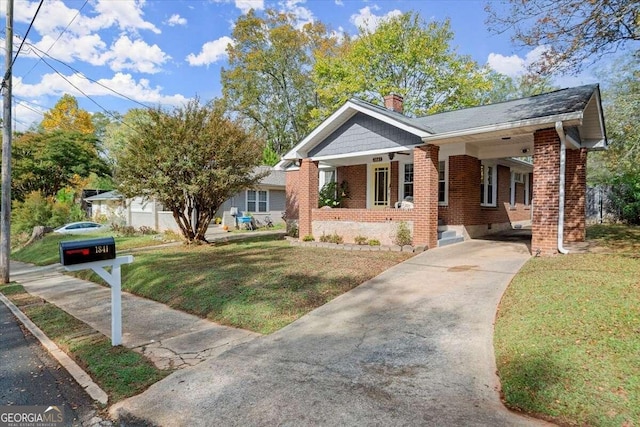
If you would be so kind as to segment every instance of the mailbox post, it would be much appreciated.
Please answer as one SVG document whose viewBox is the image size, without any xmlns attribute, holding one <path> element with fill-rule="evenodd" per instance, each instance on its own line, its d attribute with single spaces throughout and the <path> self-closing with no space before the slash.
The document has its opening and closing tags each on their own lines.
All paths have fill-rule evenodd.
<svg viewBox="0 0 640 427">
<path fill-rule="evenodd" d="M 122 345 L 122 320 L 121 297 L 121 265 L 133 263 L 133 256 L 129 255 L 116 258 L 115 240 L 111 237 L 102 239 L 92 239 L 77 241 L 60 242 L 60 257 L 61 263 L 67 271 L 77 271 L 87 269 L 91 269 L 110 285 L 111 291 L 111 340 L 113 346 Z M 111 272 L 107 271 L 104 267 L 111 267 Z"/>
</svg>

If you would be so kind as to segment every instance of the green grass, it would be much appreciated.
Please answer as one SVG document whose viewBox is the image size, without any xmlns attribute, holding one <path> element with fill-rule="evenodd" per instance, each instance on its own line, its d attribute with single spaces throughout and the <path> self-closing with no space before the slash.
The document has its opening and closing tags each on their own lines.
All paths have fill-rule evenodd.
<svg viewBox="0 0 640 427">
<path fill-rule="evenodd" d="M 86 234 L 80 235 L 62 235 L 53 233 L 47 235 L 42 239 L 31 244 L 25 247 L 12 252 L 11 258 L 15 260 L 40 265 L 47 265 L 59 262 L 59 251 L 58 246 L 61 241 L 91 239 L 91 238 L 113 236 L 113 233 Z M 133 236 L 129 237 L 115 236 L 116 246 L 118 252 L 130 249 L 149 246 L 158 245 L 163 242 L 156 240 L 154 235 L 145 235 L 141 236 Z"/>
<path fill-rule="evenodd" d="M 170 373 L 170 371 L 162 371 L 158 369 L 144 356 L 121 346 L 112 347 L 109 339 L 55 306 L 27 293 L 21 285 L 11 284 L 0 286 L 0 291 L 9 298 L 52 340 L 90 374 L 93 379 L 109 396 L 110 403 L 138 394 Z"/>
<path fill-rule="evenodd" d="M 412 255 L 400 252 L 382 252 L 340 251 L 326 249 L 293 247 L 287 242 L 256 238 L 251 240 L 215 246 L 176 247 L 136 254 L 133 264 L 123 266 L 122 288 L 143 297 L 155 300 L 176 308 L 219 323 L 263 333 L 271 333 L 286 325 Z M 82 272 L 81 277 L 99 281 L 92 272 Z"/>
<path fill-rule="evenodd" d="M 496 360 L 506 405 L 568 425 L 631 426 L 640 424 L 640 298 L 640 257 L 636 249 L 640 243 L 640 229 L 618 226 L 597 226 L 589 230 L 589 236 L 608 249 L 609 254 L 583 254 L 531 259 L 516 276 L 505 294 L 501 303 L 495 330 Z"/>
</svg>

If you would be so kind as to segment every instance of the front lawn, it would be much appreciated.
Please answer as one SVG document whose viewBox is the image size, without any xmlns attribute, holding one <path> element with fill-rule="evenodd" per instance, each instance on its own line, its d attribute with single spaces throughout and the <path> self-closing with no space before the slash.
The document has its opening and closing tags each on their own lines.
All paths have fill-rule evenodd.
<svg viewBox="0 0 640 427">
<path fill-rule="evenodd" d="M 531 259 L 516 276 L 505 294 L 501 303 L 495 329 L 496 361 L 506 404 L 511 407 L 552 419 L 557 422 L 571 425 L 634 426 L 640 423 L 640 311 L 640 228 L 599 225 L 590 229 L 588 235 L 607 253 L 579 254 Z"/>
<path fill-rule="evenodd" d="M 266 239 L 236 242 L 220 246 L 175 247 L 135 254 L 134 264 L 123 266 L 123 289 L 140 296 L 158 301 L 219 323 L 263 333 L 274 332 L 305 314 L 413 255 L 400 252 L 367 252 L 295 247 L 282 240 L 270 240 Z M 91 272 L 82 272 L 82 277 L 100 281 Z"/>
<path fill-rule="evenodd" d="M 113 236 L 113 233 L 80 234 L 76 235 L 68 235 L 52 233 L 47 235 L 42 239 L 31 244 L 23 248 L 16 250 L 11 253 L 11 258 L 15 260 L 40 265 L 47 265 L 59 262 L 59 251 L 58 246 L 61 241 L 90 239 L 95 238 Z M 158 235 L 137 235 L 135 236 L 115 236 L 116 245 L 117 251 L 122 251 L 135 248 L 158 245 L 162 244 L 162 241 L 157 239 Z"/>
</svg>

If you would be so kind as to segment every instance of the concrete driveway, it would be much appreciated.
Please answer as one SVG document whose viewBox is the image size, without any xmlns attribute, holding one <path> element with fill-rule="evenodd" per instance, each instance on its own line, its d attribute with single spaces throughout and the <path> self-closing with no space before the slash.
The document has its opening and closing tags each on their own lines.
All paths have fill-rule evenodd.
<svg viewBox="0 0 640 427">
<path fill-rule="evenodd" d="M 176 372 L 141 394 L 114 405 L 109 412 L 126 420 L 141 420 L 162 426 L 261 425 L 299 426 L 304 425 L 449 425 L 482 426 L 546 425 L 540 421 L 523 417 L 506 410 L 500 402 L 492 344 L 493 321 L 498 302 L 512 277 L 531 255 L 525 244 L 517 241 L 486 241 L 477 240 L 425 252 L 391 269 L 269 336 L 257 338 L 196 366 Z"/>
</svg>

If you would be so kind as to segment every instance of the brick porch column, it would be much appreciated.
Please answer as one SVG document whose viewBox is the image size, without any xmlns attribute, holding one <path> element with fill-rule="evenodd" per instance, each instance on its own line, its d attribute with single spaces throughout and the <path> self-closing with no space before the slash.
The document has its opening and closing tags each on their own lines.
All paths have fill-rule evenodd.
<svg viewBox="0 0 640 427">
<path fill-rule="evenodd" d="M 559 208 L 559 163 L 560 141 L 557 133 L 554 128 L 535 131 L 534 138 L 533 196 L 532 245 L 532 253 L 536 254 L 539 250 L 541 255 L 551 255 L 557 253 L 557 231 Z"/>
<path fill-rule="evenodd" d="M 312 234 L 312 209 L 317 208 L 318 206 L 319 188 L 318 162 L 314 162 L 307 158 L 302 160 L 299 172 L 299 213 L 299 237 L 302 238 L 307 235 Z"/>
<path fill-rule="evenodd" d="M 481 215 L 479 215 L 481 202 L 479 189 L 480 181 L 480 160 L 474 157 L 467 155 L 449 156 L 449 184 L 448 207 L 442 217 L 446 222 L 447 225 L 474 225 L 482 223 Z"/>
<path fill-rule="evenodd" d="M 573 242 L 582 242 L 585 240 L 586 228 L 586 213 L 585 209 L 586 199 L 586 173 L 587 151 L 586 147 L 579 149 L 566 149 L 565 197 L 566 199 L 565 208 L 564 241 L 568 243 Z"/>
<path fill-rule="evenodd" d="M 437 247 L 438 198 L 438 161 L 439 147 L 432 145 L 426 145 L 414 148 L 414 209 L 416 217 L 414 221 L 413 242 L 416 245 L 427 245 L 429 249 Z"/>
</svg>

